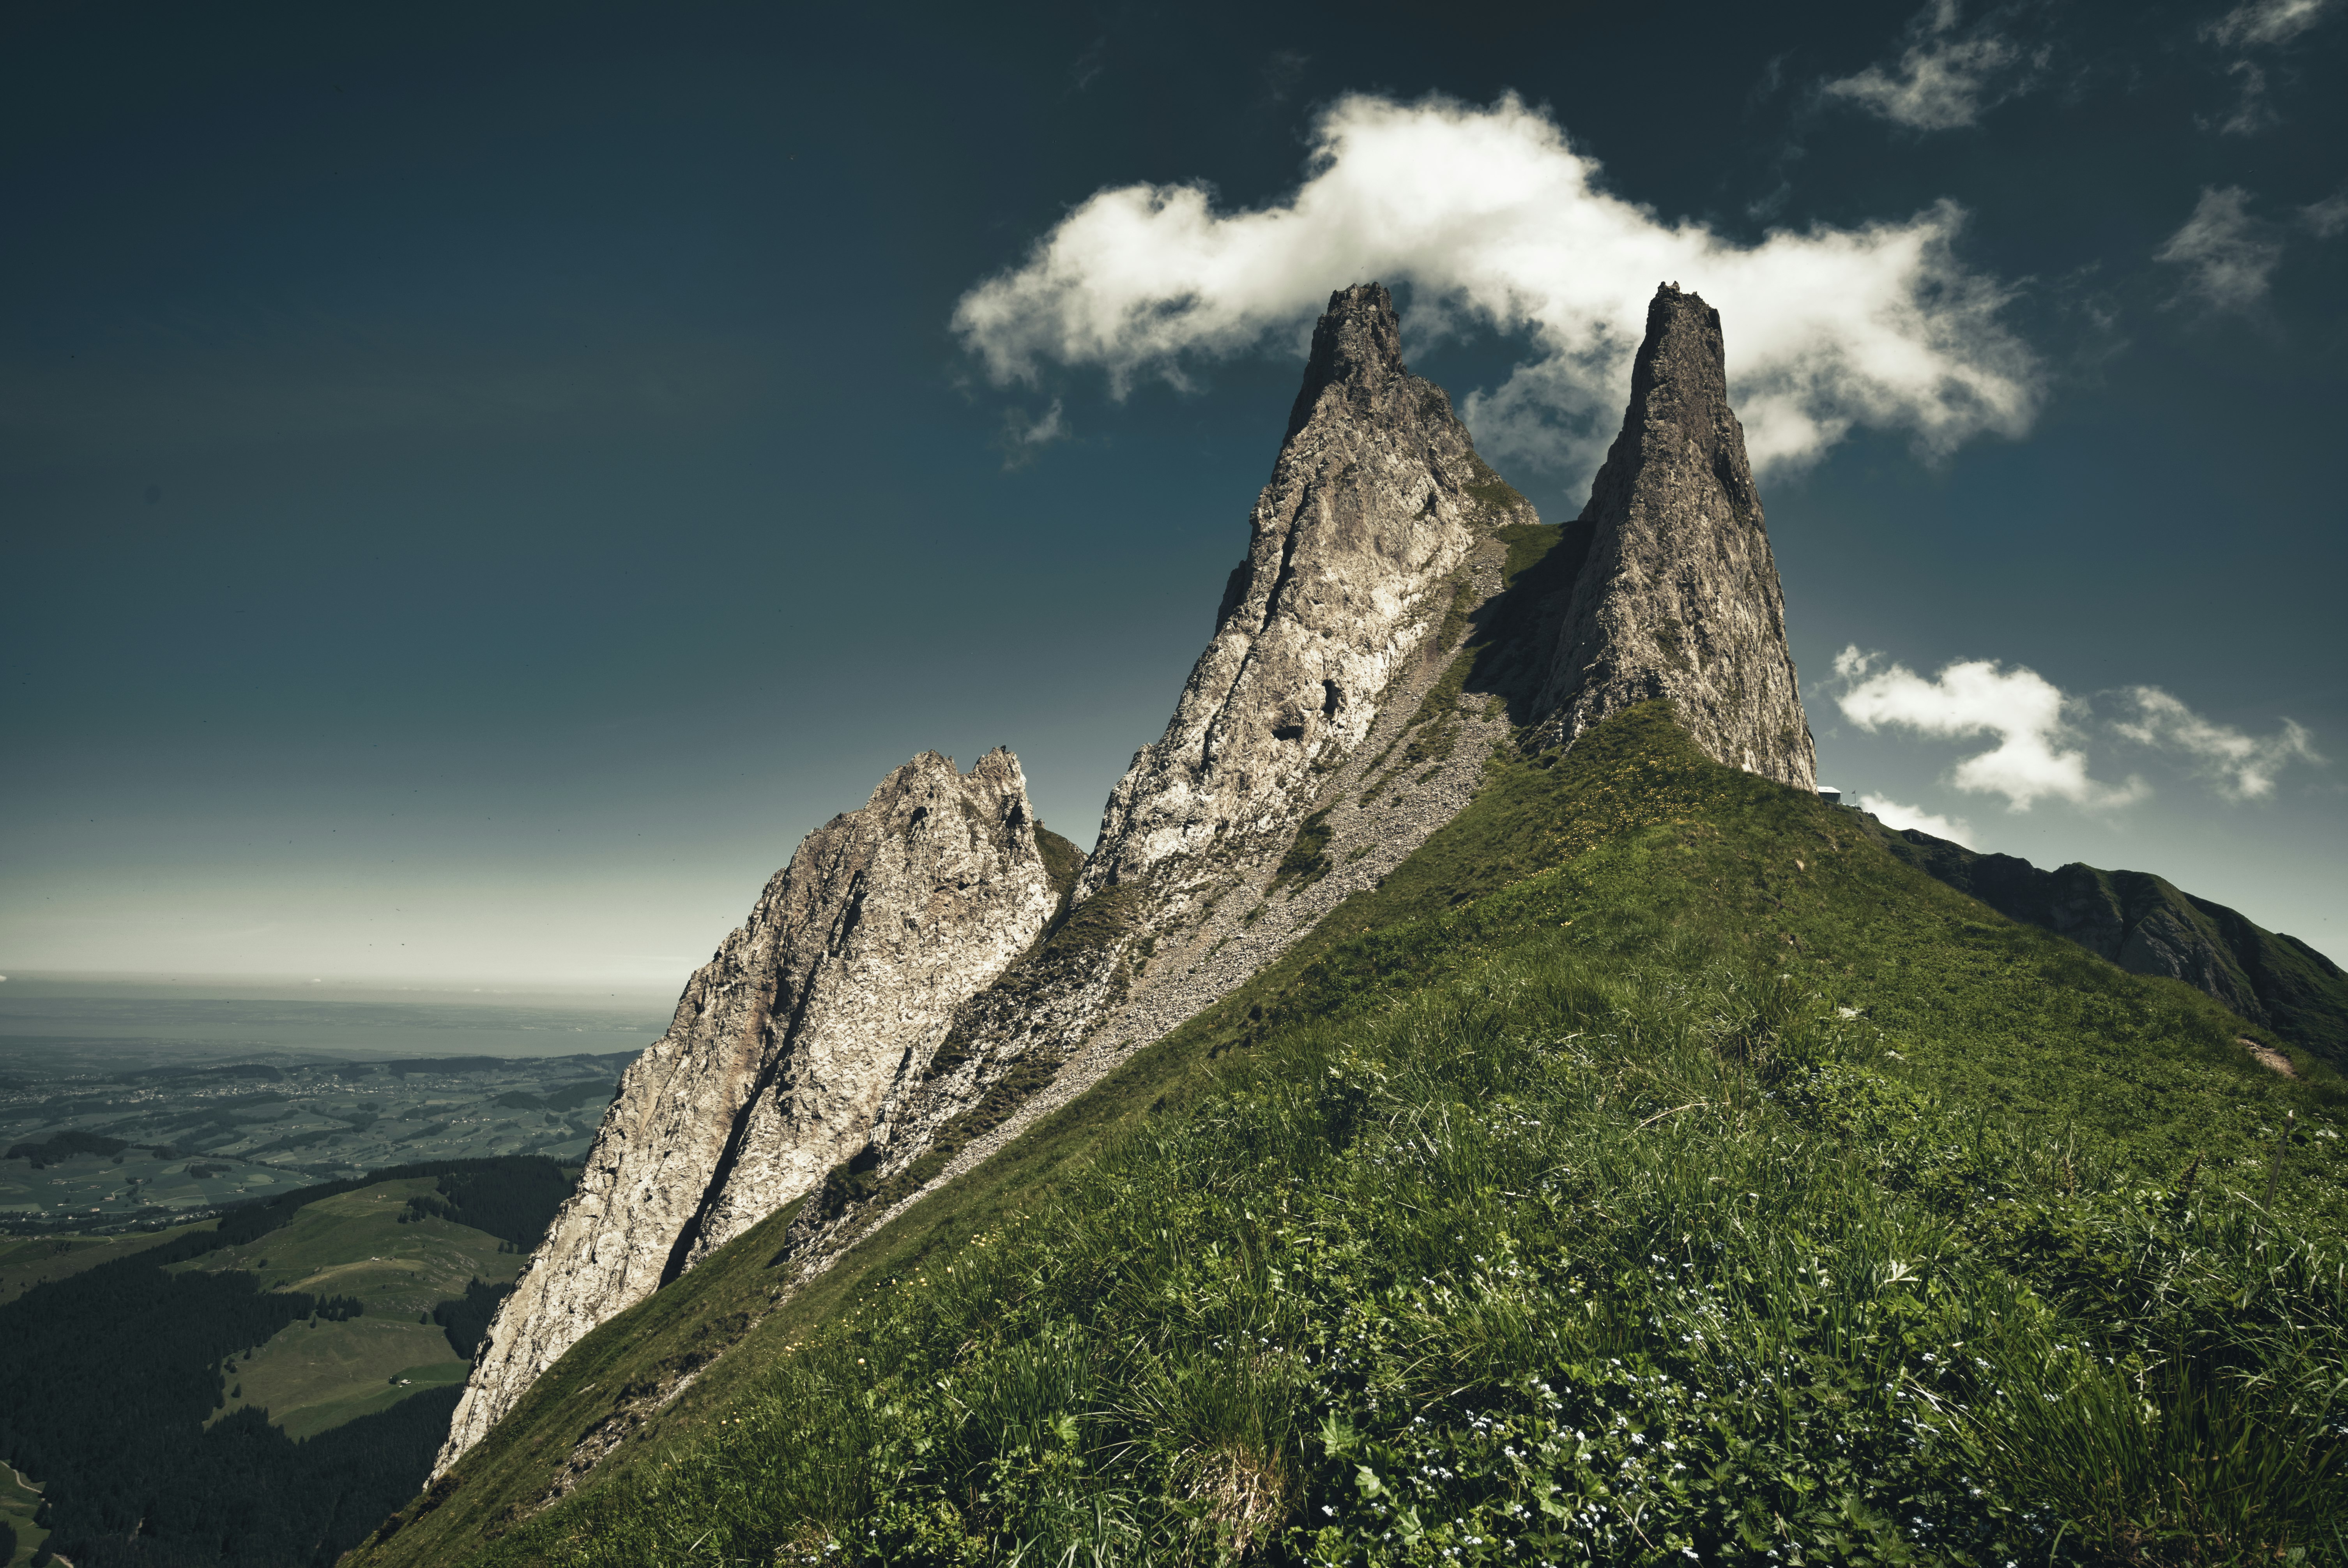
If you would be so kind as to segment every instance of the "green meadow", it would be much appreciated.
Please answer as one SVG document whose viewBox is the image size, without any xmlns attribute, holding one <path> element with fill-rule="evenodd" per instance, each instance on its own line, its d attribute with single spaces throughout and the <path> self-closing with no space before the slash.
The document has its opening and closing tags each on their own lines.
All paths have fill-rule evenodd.
<svg viewBox="0 0 2348 1568">
<path fill-rule="evenodd" d="M 292 1438 L 304 1439 L 429 1389 L 462 1382 L 469 1365 L 429 1316 L 431 1307 L 463 1292 L 472 1279 L 502 1284 L 515 1276 L 524 1257 L 502 1249 L 498 1238 L 434 1215 L 414 1219 L 409 1201 L 436 1192 L 433 1177 L 387 1181 L 305 1204 L 286 1225 L 242 1245 L 212 1252 L 173 1268 L 252 1274 L 263 1288 L 357 1301 L 365 1312 L 340 1319 L 315 1315 L 281 1327 L 267 1341 L 221 1363 L 229 1396 L 211 1419 L 214 1422 L 254 1406 Z"/>
<path fill-rule="evenodd" d="M 2282 1563 L 2348 1561 L 2348 1287 L 2342 1081 L 2310 1059 L 2287 1081 L 2241 1050 L 2237 1020 L 2186 986 L 2129 975 L 2044 932 L 2010 922 L 1894 859 L 1858 815 L 1705 761 L 1652 704 L 1585 734 L 1569 755 L 1496 760 L 1479 798 L 1379 888 L 1348 900 L 1289 955 L 780 1303 L 782 1214 L 575 1348 L 478 1450 L 359 1550 L 357 1563 Z"/>
<path fill-rule="evenodd" d="M 410 1319 L 445 1299 L 462 1295 L 469 1278 L 500 1283 L 513 1278 L 525 1258 L 501 1250 L 497 1237 L 437 1216 L 411 1219 L 410 1200 L 435 1194 L 435 1178 L 418 1177 L 380 1183 L 306 1204 L 284 1225 L 242 1245 L 214 1251 L 173 1267 L 252 1274 L 263 1288 L 357 1299 L 370 1315 L 406 1314 Z"/>
</svg>

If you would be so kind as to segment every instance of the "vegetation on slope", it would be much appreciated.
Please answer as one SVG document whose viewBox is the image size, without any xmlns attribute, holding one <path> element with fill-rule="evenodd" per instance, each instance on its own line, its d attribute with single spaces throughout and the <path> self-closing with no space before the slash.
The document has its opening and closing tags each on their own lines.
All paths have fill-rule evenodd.
<svg viewBox="0 0 2348 1568">
<path fill-rule="evenodd" d="M 1056 903 L 1064 906 L 1080 874 L 1086 855 L 1078 845 L 1063 836 L 1047 829 L 1039 820 L 1034 827 L 1035 841 Z"/>
<path fill-rule="evenodd" d="M 1708 763 L 1653 708 L 1619 715 L 1560 760 L 1498 764 L 1479 800 L 1376 891 L 1353 898 L 1291 956 L 877 1237 L 755 1327 L 558 1507 L 530 1513 L 587 1409 L 571 1359 L 362 1562 L 1123 1561 L 1451 1562 L 2276 1562 L 2341 1554 L 2348 1375 L 2339 1080 L 2285 1082 L 2244 1058 L 2230 1017 L 2182 984 L 2135 977 L 1929 880 L 1818 801 Z M 771 1267 L 769 1225 L 705 1265 L 747 1278 Z M 587 1342 L 623 1359 L 625 1317 Z"/>
</svg>

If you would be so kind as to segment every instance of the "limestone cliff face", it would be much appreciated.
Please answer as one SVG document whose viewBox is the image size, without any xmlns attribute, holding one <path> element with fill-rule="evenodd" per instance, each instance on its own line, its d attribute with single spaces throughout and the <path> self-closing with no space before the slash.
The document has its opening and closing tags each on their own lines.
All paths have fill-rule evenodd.
<svg viewBox="0 0 2348 1568">
<path fill-rule="evenodd" d="M 1698 744 L 1715 760 L 1805 789 L 1816 788 L 1815 755 L 1785 637 L 1781 590 L 1738 423 L 1727 402 L 1721 320 L 1697 295 L 1666 284 L 1652 302 L 1625 418 L 1573 533 L 1586 548 L 1540 702 L 1543 740 L 1565 743 L 1616 711 L 1653 698 L 1667 697 Z"/>
<path fill-rule="evenodd" d="M 1023 772 L 1009 751 L 995 751 L 965 775 L 937 753 L 922 754 L 887 776 L 861 810 L 839 816 L 808 836 L 767 886 L 747 920 L 687 983 L 668 1031 L 629 1068 L 600 1127 L 580 1182 L 497 1316 L 456 1411 L 437 1470 L 445 1471 L 572 1344 L 731 1237 L 808 1191 L 834 1165 L 864 1147 L 884 1093 L 911 1059 L 926 1060 L 956 1005 L 990 982 L 1035 938 L 1056 901 L 1036 846 Z"/>
</svg>

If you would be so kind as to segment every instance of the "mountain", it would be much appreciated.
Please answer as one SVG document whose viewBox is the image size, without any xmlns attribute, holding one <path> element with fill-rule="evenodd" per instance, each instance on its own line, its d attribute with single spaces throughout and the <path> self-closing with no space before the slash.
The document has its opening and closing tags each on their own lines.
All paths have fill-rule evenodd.
<svg viewBox="0 0 2348 1568">
<path fill-rule="evenodd" d="M 1502 589 L 1558 542 L 1529 505 L 1483 462 L 1443 390 L 1407 371 L 1389 292 L 1367 283 L 1334 292 L 1318 324 L 1272 473 L 1251 514 L 1250 551 L 1230 576 L 1210 639 L 1162 738 L 1140 753 L 1108 800 L 1097 842 L 1055 916 L 1021 794 L 972 804 L 1004 867 L 932 864 L 916 830 L 933 798 L 959 788 L 942 758 L 918 759 L 800 848 L 743 928 L 688 987 L 671 1032 L 632 1069 L 598 1135 L 581 1189 L 499 1315 L 441 1458 L 450 1465 L 580 1337 L 820 1183 L 789 1238 L 812 1270 L 877 1218 L 974 1164 L 1129 1054 L 1246 979 L 1348 895 L 1375 885 L 1474 795 L 1486 758 L 1527 722 L 1560 744 L 1622 705 L 1670 692 L 1719 758 L 1793 781 L 1814 771 L 1784 640 L 1777 582 L 1725 381 L 1719 319 L 1697 298 L 1668 287 L 1656 297 L 1623 429 L 1565 554 L 1519 597 L 1537 603 L 1501 618 Z M 995 890 L 940 919 L 923 909 L 946 881 Z M 842 860 L 878 853 L 896 868 L 878 884 Z M 1005 752 L 973 776 L 1016 775 Z"/>
<path fill-rule="evenodd" d="M 2311 1052 L 2336 1070 L 2348 1070 L 2348 976 L 2327 957 L 2292 937 L 2268 931 L 2228 907 L 2186 894 L 2157 876 L 2139 871 L 2106 871 L 2076 862 L 2048 872 L 2015 856 L 1981 854 L 1915 829 L 1891 830 L 1874 824 L 1879 838 L 1893 855 L 2011 917 L 2054 932 L 2133 973 L 2178 979 L 2212 997 L 2247 1023 Z"/>
<path fill-rule="evenodd" d="M 858 1563 L 1490 1561 L 2248 1563 L 2327 1542 L 2343 1516 L 2348 1308 L 2338 1284 L 2348 1184 L 2338 1081 L 2285 1081 L 2245 1059 L 2232 1016 L 2188 989 L 2129 974 L 1905 866 L 1838 807 L 1705 757 L 1661 703 L 1607 719 L 1564 753 L 1498 758 L 1475 800 L 1377 887 L 1355 893 L 1275 962 L 802 1282 L 783 1212 L 580 1342 L 465 1459 L 389 1521 L 352 1567 L 829 1558 Z"/>
<path fill-rule="evenodd" d="M 1437 725 L 1443 743 L 1409 747 L 1375 778 L 1476 609 L 1500 589 L 1507 528 L 1537 525 L 1534 511 L 1481 462 L 1444 393 L 1406 369 L 1391 296 L 1369 284 L 1331 297 L 1272 475 L 1253 512 L 1249 557 L 1231 574 L 1215 627 L 1163 739 L 1139 754 L 1110 800 L 1093 855 L 1061 854 L 1075 886 L 1052 887 L 1014 757 L 995 753 L 965 780 L 932 754 L 891 775 L 866 807 L 813 835 L 773 882 L 748 922 L 688 985 L 671 1030 L 630 1071 L 597 1136 L 582 1184 L 499 1317 L 441 1457 L 450 1465 L 581 1336 L 692 1266 L 713 1248 L 821 1184 L 793 1245 L 819 1259 L 884 1195 L 891 1204 L 995 1146 L 1040 1109 L 1239 982 L 1346 893 L 1375 882 L 1465 802 L 1506 720 L 1479 713 Z M 1261 897 L 1318 805 L 1309 853 L 1275 898 Z"/>
<path fill-rule="evenodd" d="M 1721 322 L 1699 297 L 1665 284 L 1651 308 L 1622 429 L 1578 518 L 1551 528 L 1479 458 L 1445 395 L 1405 366 L 1392 299 L 1374 283 L 1333 294 L 1249 538 L 1170 724 L 1117 784 L 1089 856 L 1045 838 L 1008 802 L 977 816 L 1008 880 L 1063 866 L 1066 896 L 980 905 L 921 945 L 840 950 L 876 1026 L 788 1081 L 839 1112 L 794 1122 L 775 1094 L 788 966 L 751 959 L 761 915 L 694 981 L 659 1060 L 697 1074 L 688 1093 L 623 1095 L 597 1139 L 603 1168 L 524 1276 L 619 1282 L 604 1296 L 518 1293 L 431 1486 L 381 1526 L 356 1563 L 1201 1561 L 1994 1561 L 2223 1539 L 2260 1561 L 2348 1525 L 2325 1482 L 2348 1428 L 2348 1318 L 2331 1251 L 2348 1209 L 2334 1078 L 2282 1081 L 2245 1059 L 2216 1002 L 2118 969 L 1932 880 L 1817 793 L 1775 567 L 1726 384 Z M 890 1022 L 911 952 L 941 954 L 955 979 Z M 891 909 L 826 883 L 829 930 Z M 2116 1444 L 2116 1471 L 2075 1462 L 2083 1443 Z M 806 845 L 770 889 L 816 875 Z M 906 848 L 907 890 L 941 874 Z"/>
</svg>

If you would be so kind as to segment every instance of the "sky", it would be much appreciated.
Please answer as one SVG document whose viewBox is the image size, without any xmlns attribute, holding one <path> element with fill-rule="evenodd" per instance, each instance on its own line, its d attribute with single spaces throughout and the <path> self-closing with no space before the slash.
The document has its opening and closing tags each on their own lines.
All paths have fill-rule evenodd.
<svg viewBox="0 0 2348 1568">
<path fill-rule="evenodd" d="M 1488 457 L 1554 522 L 1575 516 L 1617 425 L 1645 298 L 1669 280 L 1720 307 L 1825 784 L 1978 849 L 2154 871 L 2348 961 L 2348 539 L 2338 470 L 2348 385 L 2348 0 L 1978 5 L 1342 7 L 539 5 L 15 5 L 0 15 L 0 972 L 669 991 L 708 955 L 802 837 L 917 752 L 1016 751 L 1044 820 L 1089 846 L 1110 785 L 1169 716 L 1274 457 L 1313 317 L 1331 290 L 1375 277 L 1396 289 L 1411 365 L 1450 389 Z"/>
</svg>

